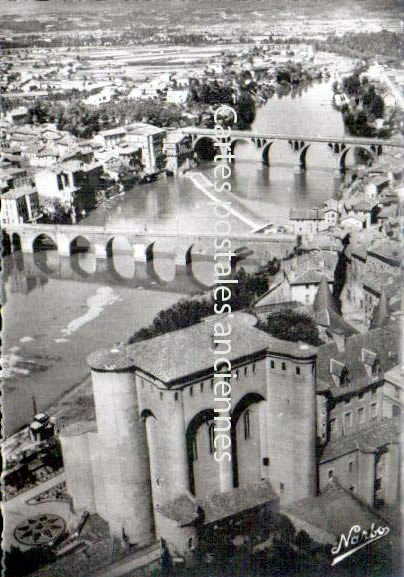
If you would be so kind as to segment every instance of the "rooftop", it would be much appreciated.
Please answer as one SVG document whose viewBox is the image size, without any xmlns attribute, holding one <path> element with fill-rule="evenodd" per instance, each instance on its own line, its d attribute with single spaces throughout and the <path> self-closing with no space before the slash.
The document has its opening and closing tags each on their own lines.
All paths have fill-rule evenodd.
<svg viewBox="0 0 404 577">
<path fill-rule="evenodd" d="M 389 370 L 398 363 L 398 354 L 400 330 L 395 323 L 378 329 L 371 330 L 363 334 L 354 335 L 346 339 L 344 350 L 340 350 L 334 341 L 318 348 L 317 361 L 317 390 L 322 391 L 329 390 L 334 397 L 341 396 L 358 391 L 374 382 L 374 378 L 369 376 L 362 359 L 362 349 L 376 353 L 380 366 L 381 375 L 376 379 L 381 381 L 384 372 Z M 337 387 L 330 373 L 330 362 L 332 358 L 345 366 L 348 372 L 349 383 L 341 387 Z"/>
<path fill-rule="evenodd" d="M 369 426 L 359 431 L 347 436 L 332 440 L 325 446 L 320 458 L 320 463 L 322 463 L 330 461 L 357 450 L 361 450 L 365 452 L 371 452 L 388 443 L 395 443 L 399 441 L 399 423 L 394 419 L 389 419 L 385 418 L 381 420 L 376 420 Z"/>
<path fill-rule="evenodd" d="M 137 368 L 169 385 L 197 374 L 212 370 L 214 361 L 214 346 L 213 325 L 218 320 L 215 315 L 210 321 L 206 319 L 192 326 L 174 331 L 154 338 L 138 342 L 128 346 L 124 349 L 112 349 L 118 351 L 111 355 L 112 351 L 104 350 L 98 351 L 89 356 L 89 365 L 98 370 L 123 370 L 132 366 Z M 230 323 L 232 328 L 231 337 L 232 350 L 227 357 L 232 361 L 270 350 L 286 356 L 292 356 L 300 358 L 311 358 L 315 353 L 315 348 L 305 344 L 279 340 L 252 326 L 249 319 L 250 315 L 235 313 Z"/>
<path fill-rule="evenodd" d="M 265 480 L 258 483 L 252 483 L 246 486 L 235 488 L 225 492 L 212 494 L 202 499 L 197 499 L 189 494 L 185 494 L 163 505 L 159 508 L 159 512 L 164 516 L 175 521 L 181 526 L 189 525 L 194 522 L 203 514 L 204 524 L 210 524 L 261 506 L 269 502 L 278 503 L 278 498 L 269 481 Z"/>
<path fill-rule="evenodd" d="M 309 524 L 322 530 L 328 534 L 331 542 L 335 542 L 342 534 L 348 535 L 354 520 L 356 524 L 360 525 L 364 530 L 370 529 L 372 523 L 380 524 L 380 519 L 375 512 L 363 504 L 350 492 L 340 486 L 337 481 L 333 480 L 329 484 L 320 495 L 303 499 L 288 506 L 284 510 L 285 514 L 302 519 Z"/>
<path fill-rule="evenodd" d="M 399 242 L 394 240 L 387 239 L 376 243 L 368 249 L 368 256 L 373 256 L 380 259 L 387 261 L 394 266 L 399 266 L 401 262 L 401 247 Z"/>
<path fill-rule="evenodd" d="M 292 208 L 289 215 L 290 219 L 297 220 L 324 220 L 324 214 L 322 209 L 302 208 Z"/>
</svg>

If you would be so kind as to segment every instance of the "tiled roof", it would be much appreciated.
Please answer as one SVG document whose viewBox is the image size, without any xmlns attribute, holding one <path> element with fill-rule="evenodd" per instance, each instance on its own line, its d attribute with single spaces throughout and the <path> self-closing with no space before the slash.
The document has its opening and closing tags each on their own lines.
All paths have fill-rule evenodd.
<svg viewBox="0 0 404 577">
<path fill-rule="evenodd" d="M 331 544 L 339 539 L 342 534 L 348 535 L 351 528 L 352 524 L 358 524 L 365 530 L 369 530 L 373 522 L 377 527 L 380 523 L 380 519 L 375 511 L 372 510 L 358 500 L 355 495 L 340 486 L 336 480 L 332 480 L 319 496 L 302 499 L 288 506 L 283 510 L 286 515 L 291 515 L 293 523 L 293 517 L 297 517 L 329 534 Z"/>
<path fill-rule="evenodd" d="M 398 442 L 399 438 L 399 425 L 396 419 L 389 419 L 385 418 L 380 420 L 376 420 L 369 426 L 353 434 L 330 441 L 323 449 L 320 459 L 320 463 L 330 461 L 357 450 L 365 452 L 371 452 L 386 444 Z"/>
<path fill-rule="evenodd" d="M 323 274 L 320 279 L 321 281 L 317 290 L 313 304 L 313 308 L 315 312 L 320 312 L 324 310 L 328 310 L 333 311 L 336 313 L 338 312 L 338 308 L 334 298 L 330 291 L 329 282 L 328 284 L 329 279 Z"/>
<path fill-rule="evenodd" d="M 289 218 L 293 220 L 324 220 L 324 214 L 322 209 L 295 208 L 291 208 Z"/>
<path fill-rule="evenodd" d="M 213 523 L 258 507 L 268 503 L 272 502 L 277 504 L 278 498 L 269 481 L 265 480 L 258 483 L 252 483 L 242 487 L 235 488 L 225 492 L 212 494 L 202 499 L 197 499 L 189 494 L 184 494 L 173 500 L 159 507 L 159 512 L 164 516 L 177 522 L 180 526 L 184 526 L 193 523 L 201 514 L 205 525 Z"/>
<path fill-rule="evenodd" d="M 375 353 L 380 363 L 381 374 L 390 369 L 398 362 L 398 354 L 400 330 L 396 324 L 390 324 L 389 326 L 369 331 L 363 334 L 354 335 L 346 339 L 344 351 L 340 351 L 336 343 L 332 342 L 318 348 L 317 361 L 317 384 L 318 390 L 328 390 L 336 397 L 359 390 L 372 383 L 372 378 L 368 374 L 362 359 L 362 348 Z M 330 362 L 332 358 L 346 366 L 348 373 L 349 382 L 344 387 L 337 387 L 330 373 Z"/>
<path fill-rule="evenodd" d="M 345 338 L 359 333 L 356 329 L 344 320 L 342 316 L 332 310 L 326 309 L 315 314 L 315 320 L 318 325 L 329 328 L 331 332 L 345 335 Z"/>
<path fill-rule="evenodd" d="M 363 287 L 370 290 L 380 296 L 384 289 L 387 298 L 390 299 L 392 295 L 399 291 L 401 284 L 401 279 L 399 274 L 387 274 L 384 272 L 378 272 L 367 270 L 361 280 Z M 399 273 L 398 269 L 396 273 Z"/>
<path fill-rule="evenodd" d="M 97 433 L 98 429 L 96 421 L 80 421 L 78 422 L 69 424 L 69 425 L 61 427 L 58 434 L 64 437 L 71 437 L 81 435 L 90 432 Z"/>
<path fill-rule="evenodd" d="M 289 284 L 295 286 L 293 285 L 314 284 L 320 284 L 323 278 L 327 276 L 326 281 L 334 282 L 333 274 L 329 273 L 327 275 L 327 271 L 320 271 L 316 269 L 311 269 L 304 272 L 300 275 L 293 278 L 289 278 Z"/>
<path fill-rule="evenodd" d="M 386 239 L 382 241 L 374 244 L 368 251 L 368 256 L 372 256 L 381 258 L 385 260 L 391 261 L 394 265 L 398 267 L 401 262 L 401 247 L 399 242 L 394 240 Z"/>
<path fill-rule="evenodd" d="M 127 353 L 133 360 L 133 364 L 145 372 L 168 384 L 195 374 L 213 369 L 214 358 L 213 327 L 216 317 L 210 322 L 200 322 L 190 327 L 178 330 L 147 340 L 127 346 Z M 229 322 L 232 328 L 231 337 L 231 351 L 226 357 L 231 361 L 269 350 L 285 355 L 303 358 L 311 358 L 315 353 L 316 349 L 308 345 L 277 339 L 251 326 L 242 315 L 235 314 Z"/>
</svg>

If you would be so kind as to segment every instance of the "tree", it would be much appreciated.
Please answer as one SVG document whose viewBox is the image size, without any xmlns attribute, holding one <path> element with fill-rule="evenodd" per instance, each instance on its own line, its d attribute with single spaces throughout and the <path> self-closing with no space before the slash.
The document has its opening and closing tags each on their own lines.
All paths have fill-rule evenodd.
<svg viewBox="0 0 404 577">
<path fill-rule="evenodd" d="M 268 316 L 265 322 L 260 322 L 257 327 L 277 338 L 294 342 L 302 341 L 313 346 L 318 346 L 322 343 L 319 337 L 318 329 L 313 319 L 306 315 L 297 313 L 290 309 L 287 309 Z"/>
</svg>

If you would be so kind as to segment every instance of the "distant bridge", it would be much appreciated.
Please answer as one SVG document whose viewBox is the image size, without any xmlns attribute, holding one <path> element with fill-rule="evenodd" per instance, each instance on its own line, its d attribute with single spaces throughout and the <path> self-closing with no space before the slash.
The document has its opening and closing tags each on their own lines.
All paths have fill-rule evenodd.
<svg viewBox="0 0 404 577">
<path fill-rule="evenodd" d="M 170 257 L 175 263 L 177 269 L 185 269 L 192 278 L 192 261 L 211 260 L 215 252 L 214 241 L 219 238 L 228 238 L 231 242 L 231 251 L 236 253 L 233 262 L 253 256 L 253 261 L 263 263 L 274 257 L 283 258 L 292 252 L 296 244 L 296 235 L 286 234 L 269 237 L 259 233 L 222 235 L 211 233 L 170 233 L 142 231 L 136 231 L 132 228 L 92 226 L 82 225 L 54 225 L 37 223 L 39 224 L 7 225 L 3 230 L 12 249 L 20 249 L 23 254 L 34 254 L 48 248 L 56 249 L 60 257 L 70 257 L 80 252 L 87 251 L 95 254 L 98 270 L 105 270 L 104 262 L 115 253 L 114 240 L 124 239 L 127 249 L 133 256 L 134 261 L 139 265 L 143 264 L 153 276 L 153 262 L 155 258 L 162 255 Z"/>
<path fill-rule="evenodd" d="M 374 138 L 322 136 L 305 136 L 293 134 L 273 134 L 275 133 L 235 130 L 231 131 L 229 138 L 220 138 L 214 129 L 195 127 L 187 127 L 181 129 L 183 133 L 191 137 L 194 151 L 201 140 L 206 139 L 218 142 L 218 148 L 223 155 L 229 150 L 234 154 L 235 145 L 239 142 L 252 142 L 259 151 L 263 164 L 270 165 L 270 153 L 272 145 L 277 141 L 285 141 L 289 143 L 292 150 L 296 153 L 297 159 L 296 165 L 297 171 L 304 171 L 306 167 L 306 158 L 308 150 L 313 143 L 321 143 L 327 145 L 336 157 L 336 167 L 340 172 L 344 172 L 346 168 L 346 158 L 349 151 L 355 149 L 366 150 L 372 160 L 381 155 L 386 148 L 404 149 L 404 142 Z"/>
</svg>

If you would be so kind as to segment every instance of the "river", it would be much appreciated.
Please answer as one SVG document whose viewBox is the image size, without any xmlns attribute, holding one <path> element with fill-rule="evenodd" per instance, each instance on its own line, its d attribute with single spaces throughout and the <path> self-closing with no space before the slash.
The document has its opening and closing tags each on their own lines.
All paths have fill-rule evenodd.
<svg viewBox="0 0 404 577">
<path fill-rule="evenodd" d="M 150 323 L 158 311 L 177 301 L 182 296 L 196 292 L 198 288 L 187 281 L 162 287 L 143 273 L 135 270 L 133 259 L 123 239 L 118 239 L 117 254 L 104 271 L 95 271 L 95 255 L 85 254 L 76 256 L 76 263 L 60 259 L 56 253 L 32 256 L 16 253 L 5 258 L 3 282 L 5 337 L 3 346 L 5 430 L 10 434 L 33 416 L 33 396 L 38 410 L 44 409 L 87 376 L 86 357 L 93 350 L 127 338 L 136 330 Z M 294 175 L 296 158 L 288 143 L 274 144 L 271 150 L 270 167 L 263 166 L 257 157 L 257 150 L 249 144 L 241 143 L 236 146 L 231 178 L 233 206 L 259 223 L 285 219 L 291 207 L 317 206 L 334 195 L 341 183 L 334 175 L 335 159 L 326 145 L 313 145 L 308 153 L 306 174 Z M 207 197 L 185 176 L 137 186 L 122 196 L 97 209 L 85 219 L 86 224 L 109 224 L 150 230 L 207 232 L 213 230 L 214 216 Z M 275 96 L 259 109 L 253 126 L 254 130 L 311 135 L 342 135 L 344 131 L 341 115 L 331 107 L 331 80 L 308 86 L 299 92 L 283 96 Z M 168 281 L 173 277 L 174 262 L 162 254 L 164 247 L 160 247 L 161 253 L 156 264 L 160 276 Z M 252 227 L 235 215 L 231 217 L 232 233 L 248 232 Z M 201 263 L 195 268 L 202 281 L 210 276 L 207 263 Z M 207 164 L 197 169 L 212 179 L 212 165 Z"/>
</svg>

